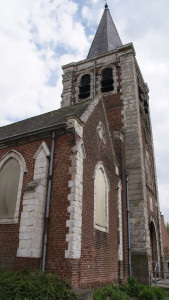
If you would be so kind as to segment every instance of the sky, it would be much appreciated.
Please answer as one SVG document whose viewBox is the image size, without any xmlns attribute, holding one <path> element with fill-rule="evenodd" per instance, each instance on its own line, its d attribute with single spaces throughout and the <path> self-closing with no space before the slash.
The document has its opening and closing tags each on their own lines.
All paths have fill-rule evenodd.
<svg viewBox="0 0 169 300">
<path fill-rule="evenodd" d="M 73 62 L 79 61 L 86 58 L 89 49 L 104 9 L 105 0 L 5 0 L 0 2 L 0 119 L 1 126 L 56 109 L 60 108 L 62 88 L 62 65 Z M 169 160 L 169 40 L 169 0 L 106 0 L 123 44 L 133 43 L 136 51 L 136 55 L 142 74 L 150 89 L 150 111 L 153 133 L 158 186 L 159 192 L 160 208 L 166 222 L 169 222 L 169 174 L 168 170 Z"/>
</svg>

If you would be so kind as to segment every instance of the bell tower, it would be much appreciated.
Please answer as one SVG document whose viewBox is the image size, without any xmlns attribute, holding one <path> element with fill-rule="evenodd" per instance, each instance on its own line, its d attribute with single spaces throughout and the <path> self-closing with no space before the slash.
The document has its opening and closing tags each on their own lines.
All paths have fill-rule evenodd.
<svg viewBox="0 0 169 300">
<path fill-rule="evenodd" d="M 63 66 L 63 89 L 61 106 L 64 107 L 75 104 L 82 101 L 94 101 L 99 98 L 103 103 L 107 117 L 108 122 L 113 145 L 116 150 L 117 158 L 121 167 L 120 171 L 123 187 L 123 205 L 126 206 L 126 202 L 125 191 L 126 187 L 125 176 L 125 169 L 128 173 L 129 219 L 130 229 L 129 233 L 131 242 L 128 246 L 129 252 L 129 259 L 131 256 L 131 267 L 132 275 L 142 283 L 148 283 L 149 279 L 149 275 L 157 262 L 159 272 L 160 272 L 163 258 L 161 234 L 160 214 L 156 176 L 152 135 L 149 105 L 148 87 L 144 80 L 135 56 L 136 54 L 132 43 L 123 45 L 113 21 L 107 3 L 102 17 L 86 60 Z"/>
</svg>

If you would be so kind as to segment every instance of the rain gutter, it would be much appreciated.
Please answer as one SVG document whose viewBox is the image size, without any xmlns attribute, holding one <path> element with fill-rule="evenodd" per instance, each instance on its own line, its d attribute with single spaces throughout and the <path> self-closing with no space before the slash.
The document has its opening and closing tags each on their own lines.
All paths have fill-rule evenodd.
<svg viewBox="0 0 169 300">
<path fill-rule="evenodd" d="M 43 250 L 42 267 L 42 272 L 45 272 L 46 258 L 46 253 L 48 237 L 49 218 L 50 203 L 51 199 L 51 190 L 52 184 L 53 166 L 54 155 L 55 145 L 55 135 L 56 137 L 55 131 L 53 131 L 52 136 L 51 154 L 50 159 L 49 177 L 48 186 L 47 202 L 46 207 L 46 219 L 45 226 L 44 241 Z"/>
<path fill-rule="evenodd" d="M 128 173 L 129 172 L 125 171 L 126 187 L 126 193 L 127 209 L 127 215 L 128 231 L 128 264 L 129 272 L 129 276 L 132 276 L 131 263 L 131 250 L 130 235 L 130 217 L 129 213 L 130 211 L 129 206 L 129 202 L 128 187 Z"/>
</svg>

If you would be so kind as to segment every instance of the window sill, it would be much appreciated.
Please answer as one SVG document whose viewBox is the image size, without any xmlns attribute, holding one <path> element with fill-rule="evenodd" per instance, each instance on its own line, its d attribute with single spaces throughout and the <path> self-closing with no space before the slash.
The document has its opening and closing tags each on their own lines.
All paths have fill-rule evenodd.
<svg viewBox="0 0 169 300">
<path fill-rule="evenodd" d="M 0 219 L 0 224 L 14 224 L 18 223 L 18 218 L 5 219 L 4 217 L 4 219 Z"/>
<path fill-rule="evenodd" d="M 95 223 L 94 228 L 103 232 L 109 233 L 108 232 L 108 228 L 106 227 L 100 226 L 96 224 Z"/>
</svg>

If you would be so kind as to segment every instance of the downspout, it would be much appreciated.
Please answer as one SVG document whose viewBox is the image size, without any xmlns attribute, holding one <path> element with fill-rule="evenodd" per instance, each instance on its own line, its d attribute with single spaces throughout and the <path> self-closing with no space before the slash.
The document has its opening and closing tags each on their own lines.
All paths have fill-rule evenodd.
<svg viewBox="0 0 169 300">
<path fill-rule="evenodd" d="M 131 263 L 131 252 L 130 237 L 130 220 L 129 211 L 130 213 L 129 207 L 129 203 L 128 188 L 128 173 L 129 172 L 125 171 L 126 187 L 126 193 L 127 209 L 127 215 L 128 231 L 128 262 L 129 272 L 129 276 L 132 276 Z"/>
<path fill-rule="evenodd" d="M 51 153 L 50 164 L 49 173 L 48 190 L 47 198 L 46 211 L 46 217 L 44 239 L 43 253 L 42 266 L 42 272 L 45 272 L 46 256 L 47 242 L 48 238 L 48 234 L 49 218 L 49 213 L 51 197 L 52 178 L 53 172 L 53 161 L 54 157 L 55 139 L 55 133 L 53 130 L 52 139 Z"/>
</svg>

